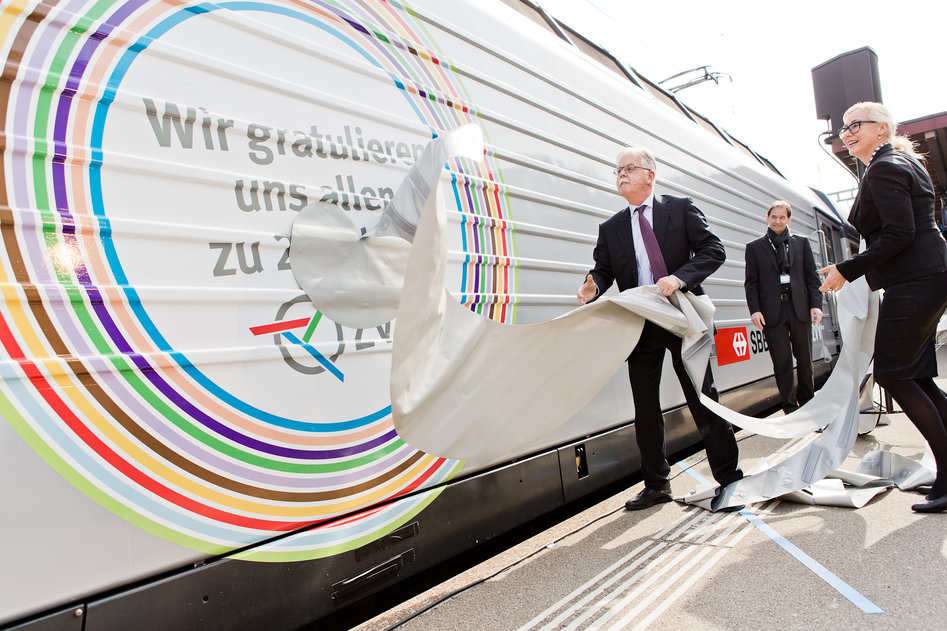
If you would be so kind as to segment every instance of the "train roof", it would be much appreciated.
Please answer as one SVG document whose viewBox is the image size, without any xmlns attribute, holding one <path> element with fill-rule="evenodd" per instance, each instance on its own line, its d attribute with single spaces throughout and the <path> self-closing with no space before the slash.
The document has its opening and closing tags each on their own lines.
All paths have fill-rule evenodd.
<svg viewBox="0 0 947 631">
<path fill-rule="evenodd" d="M 649 93 L 654 100 L 692 122 L 702 127 L 784 179 L 785 177 L 772 162 L 708 118 L 684 103 L 673 94 L 642 74 L 635 68 L 561 21 L 531 0 L 500 0 L 505 4 L 516 10 L 564 41 L 578 49 L 587 56 L 644 92 Z"/>
</svg>

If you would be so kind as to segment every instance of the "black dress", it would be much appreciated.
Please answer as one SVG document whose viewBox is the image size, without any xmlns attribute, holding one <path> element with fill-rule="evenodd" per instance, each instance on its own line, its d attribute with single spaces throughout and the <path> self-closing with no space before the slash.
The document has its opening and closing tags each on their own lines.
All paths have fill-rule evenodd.
<svg viewBox="0 0 947 631">
<path fill-rule="evenodd" d="M 886 144 L 877 150 L 865 172 L 848 220 L 865 239 L 867 246 L 864 251 L 837 265 L 838 270 L 849 282 L 865 274 L 871 289 L 885 289 L 875 337 L 874 373 L 876 377 L 903 380 L 935 377 L 937 373 L 934 339 L 937 324 L 947 307 L 947 245 L 934 220 L 934 192 L 930 177 L 922 165 L 913 157 Z"/>
</svg>

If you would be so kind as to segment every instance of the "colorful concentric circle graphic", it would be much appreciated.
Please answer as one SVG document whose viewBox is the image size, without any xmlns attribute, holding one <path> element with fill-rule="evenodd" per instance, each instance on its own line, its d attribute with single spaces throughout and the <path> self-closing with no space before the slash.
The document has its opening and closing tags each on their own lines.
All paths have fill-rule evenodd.
<svg viewBox="0 0 947 631">
<path fill-rule="evenodd" d="M 0 206 L 3 244 L 0 256 L 0 341 L 9 360 L 0 363 L 0 412 L 29 444 L 74 485 L 120 517 L 178 544 L 214 555 L 247 548 L 242 559 L 288 561 L 327 556 L 358 547 L 397 528 L 429 505 L 462 465 L 407 446 L 393 430 L 387 398 L 390 330 L 348 332 L 321 317 L 316 306 L 302 304 L 281 255 L 293 216 L 292 202 L 330 197 L 339 203 L 377 207 L 411 160 L 411 148 L 444 131 L 477 119 L 454 70 L 410 11 L 394 2 L 132 2 L 70 0 L 10 6 L 0 19 L 0 42 L 6 61 L 0 112 L 6 136 Z M 489 158 L 482 164 L 451 164 L 462 260 L 458 291 L 473 308 L 494 319 L 512 323 L 512 307 L 475 298 L 511 293 L 513 241 L 498 170 Z M 251 189 L 263 196 L 257 210 L 247 211 L 233 197 Z M 289 345 L 313 362 L 287 361 Z"/>
</svg>

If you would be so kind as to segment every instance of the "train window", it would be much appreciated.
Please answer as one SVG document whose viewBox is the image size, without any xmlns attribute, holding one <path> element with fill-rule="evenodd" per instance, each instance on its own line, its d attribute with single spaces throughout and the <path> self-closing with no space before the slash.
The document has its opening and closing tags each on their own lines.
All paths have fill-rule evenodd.
<svg viewBox="0 0 947 631">
<path fill-rule="evenodd" d="M 560 27 L 565 31 L 574 45 L 582 52 L 610 70 L 626 78 L 626 74 L 621 68 L 613 57 L 609 53 L 585 38 L 569 27 L 559 22 Z"/>
<path fill-rule="evenodd" d="M 834 243 L 836 235 L 835 235 L 833 230 L 829 230 L 826 236 L 826 251 L 828 263 L 835 263 L 838 259 Z"/>
<path fill-rule="evenodd" d="M 503 3 L 529 18 L 537 24 L 548 30 L 553 30 L 551 26 L 542 13 L 540 9 L 530 2 L 524 2 L 521 0 L 502 0 Z"/>
<path fill-rule="evenodd" d="M 658 101 L 683 114 L 690 119 L 694 120 L 690 113 L 681 102 L 668 91 L 639 74 L 640 82 L 642 86 L 655 97 Z"/>
<path fill-rule="evenodd" d="M 755 152 L 747 145 L 728 133 L 729 138 L 732 142 L 732 144 L 743 151 L 749 156 L 781 177 L 783 177 L 781 173 L 777 170 L 773 164 Z"/>
<path fill-rule="evenodd" d="M 718 128 L 708 119 L 692 109 L 688 108 L 691 117 L 701 126 L 717 135 L 730 144 L 733 144 L 727 135 Z"/>
<path fill-rule="evenodd" d="M 503 3 L 529 18 L 544 28 L 553 32 L 562 39 L 568 42 L 609 70 L 627 79 L 638 88 L 643 88 L 635 73 L 626 67 L 610 53 L 589 40 L 571 28 L 560 22 L 539 6 L 528 0 L 502 0 Z"/>
<path fill-rule="evenodd" d="M 839 226 L 824 220 L 820 214 L 816 212 L 818 220 L 818 227 L 822 232 L 824 236 L 824 244 L 826 260 L 826 264 L 831 263 L 835 263 L 844 258 L 839 256 L 841 249 L 841 232 Z"/>
</svg>

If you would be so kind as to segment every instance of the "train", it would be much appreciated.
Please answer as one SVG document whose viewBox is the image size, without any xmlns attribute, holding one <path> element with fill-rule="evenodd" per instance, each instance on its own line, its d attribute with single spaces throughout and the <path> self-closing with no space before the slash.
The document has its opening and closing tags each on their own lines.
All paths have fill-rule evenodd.
<svg viewBox="0 0 947 631">
<path fill-rule="evenodd" d="M 750 323 L 743 288 L 743 246 L 764 232 L 766 207 L 775 198 L 792 202 L 794 232 L 810 236 L 819 265 L 843 259 L 851 248 L 842 220 L 825 195 L 788 181 L 768 160 L 649 79 L 527 0 L 17 0 L 0 8 L 0 128 L 2 132 L 0 358 L 0 628 L 37 630 L 297 629 L 638 471 L 631 394 L 625 371 L 620 369 L 597 397 L 558 429 L 509 456 L 476 465 L 415 449 L 392 426 L 389 381 L 396 320 L 356 329 L 330 320 L 294 279 L 289 247 L 294 218 L 314 201 L 336 204 L 359 226 L 375 224 L 430 140 L 461 125 L 479 125 L 485 141 L 484 159 L 451 162 L 439 181 L 448 203 L 450 291 L 471 312 L 510 326 L 547 321 L 575 308 L 575 291 L 589 268 L 598 225 L 622 206 L 612 175 L 615 156 L 624 145 L 646 145 L 658 156 L 658 192 L 692 197 L 726 247 L 727 261 L 704 285 L 716 307 L 714 371 L 724 404 L 751 415 L 774 407 L 778 399 L 763 336 Z M 661 393 L 670 451 L 700 441 L 677 384 L 668 378 Z M 817 378 L 825 378 L 838 354 L 837 325 L 829 304 L 812 337 Z"/>
</svg>

